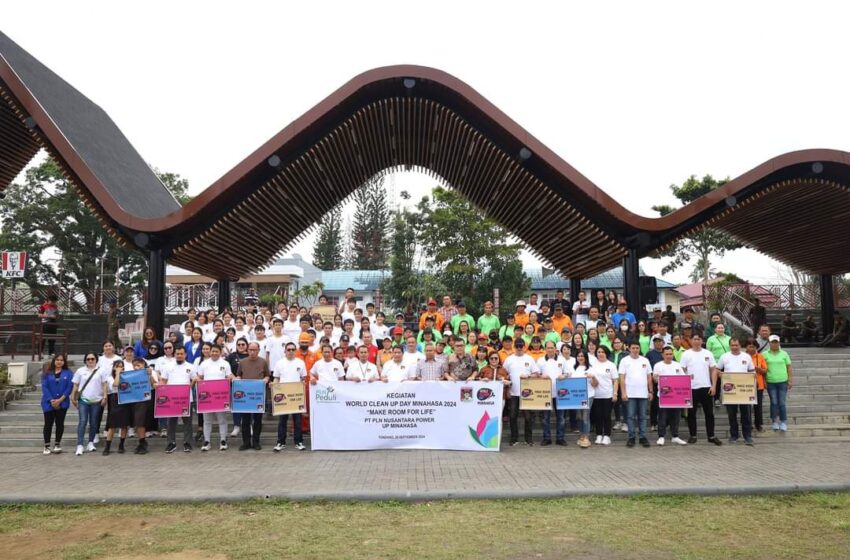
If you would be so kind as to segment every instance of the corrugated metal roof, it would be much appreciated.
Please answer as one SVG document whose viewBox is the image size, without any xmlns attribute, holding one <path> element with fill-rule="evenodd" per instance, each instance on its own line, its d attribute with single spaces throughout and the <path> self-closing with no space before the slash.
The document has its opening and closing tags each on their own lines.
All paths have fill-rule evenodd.
<svg viewBox="0 0 850 560">
<path fill-rule="evenodd" d="M 622 268 L 617 267 L 587 279 L 582 279 L 581 283 L 581 287 L 586 290 L 605 289 L 623 289 L 623 277 Z M 569 287 L 569 279 L 557 273 L 551 274 L 544 277 L 541 270 L 524 270 L 524 272 L 531 278 L 531 289 L 535 291 L 563 289 L 568 291 Z M 669 289 L 676 288 L 677 285 L 656 277 L 657 289 Z M 645 274 L 641 268 L 641 275 Z"/>
<path fill-rule="evenodd" d="M 321 280 L 324 286 L 324 292 L 343 291 L 350 287 L 357 291 L 372 291 L 378 289 L 381 281 L 384 277 L 389 275 L 388 271 L 374 270 L 338 270 L 334 271 L 322 271 L 321 276 Z"/>
</svg>

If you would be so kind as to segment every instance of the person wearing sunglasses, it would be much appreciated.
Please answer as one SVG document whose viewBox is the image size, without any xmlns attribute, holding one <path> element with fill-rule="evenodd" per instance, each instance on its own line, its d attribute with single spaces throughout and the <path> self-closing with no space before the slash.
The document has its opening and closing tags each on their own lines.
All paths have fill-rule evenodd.
<svg viewBox="0 0 850 560">
<path fill-rule="evenodd" d="M 75 373 L 73 379 L 73 390 L 71 396 L 71 402 L 79 411 L 79 418 L 78 422 L 76 456 L 83 456 L 86 430 L 88 426 L 88 442 L 84 450 L 91 452 L 96 450 L 94 439 L 97 433 L 96 419 L 107 402 L 107 382 L 106 378 L 97 366 L 98 358 L 94 353 L 90 352 L 85 355 L 84 360 L 85 365 L 79 368 Z"/>
</svg>

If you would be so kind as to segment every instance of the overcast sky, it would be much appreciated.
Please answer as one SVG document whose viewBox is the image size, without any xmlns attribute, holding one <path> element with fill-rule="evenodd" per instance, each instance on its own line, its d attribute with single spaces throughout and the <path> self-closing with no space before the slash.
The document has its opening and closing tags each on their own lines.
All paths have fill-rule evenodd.
<svg viewBox="0 0 850 560">
<path fill-rule="evenodd" d="M 194 194 L 201 191 L 284 127 L 353 76 L 377 66 L 408 63 L 437 67 L 465 81 L 591 180 L 635 212 L 652 216 L 651 205 L 674 202 L 668 186 L 696 173 L 735 177 L 778 154 L 805 148 L 850 149 L 847 27 L 850 7 L 838 2 L 629 2 L 557 7 L 548 2 L 338 2 L 334 3 L 210 2 L 42 2 L 30 0 L 3 6 L 3 31 L 102 107 L 110 114 L 148 163 L 188 178 Z M 714 265 L 754 281 L 773 281 L 777 275 L 773 261 L 743 249 Z M 396 176 L 396 188 L 424 192 L 432 181 L 411 175 Z M 641 266 L 658 275 L 664 261 L 644 259 Z M 312 241 L 308 239 L 294 249 L 308 257 Z M 688 270 L 664 276 L 685 283 Z"/>
</svg>

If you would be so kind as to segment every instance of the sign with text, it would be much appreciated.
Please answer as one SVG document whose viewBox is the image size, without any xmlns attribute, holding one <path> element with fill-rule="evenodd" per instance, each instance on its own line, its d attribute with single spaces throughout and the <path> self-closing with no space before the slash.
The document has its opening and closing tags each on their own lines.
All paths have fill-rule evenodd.
<svg viewBox="0 0 850 560">
<path fill-rule="evenodd" d="M 285 382 L 283 383 L 271 383 L 272 414 L 275 416 L 302 413 L 306 412 L 305 384 L 301 382 Z"/>
<path fill-rule="evenodd" d="M 197 390 L 198 400 L 197 407 L 198 413 L 219 412 L 225 412 L 230 411 L 230 382 L 227 378 L 222 380 L 200 381 L 197 385 Z"/>
<path fill-rule="evenodd" d="M 16 252 L 2 252 L 2 278 L 23 278 L 25 272 L 27 261 L 27 252 L 14 251 Z"/>
<path fill-rule="evenodd" d="M 146 369 L 141 369 L 121 373 L 118 386 L 118 401 L 120 405 L 146 401 L 151 400 L 151 389 L 150 380 Z"/>
<path fill-rule="evenodd" d="M 481 451 L 498 451 L 500 446 L 503 384 L 496 382 L 420 382 L 416 381 L 381 383 L 320 382 L 310 388 L 309 395 L 312 450 L 435 449 Z"/>
<path fill-rule="evenodd" d="M 691 379 L 689 375 L 658 375 L 659 408 L 692 408 L 692 400 Z"/>
<path fill-rule="evenodd" d="M 231 388 L 231 408 L 233 413 L 261 413 L 265 412 L 265 383 L 262 379 L 254 380 L 235 379 L 232 383 Z"/>
<path fill-rule="evenodd" d="M 723 372 L 721 375 L 721 400 L 723 405 L 752 405 L 757 402 L 755 373 L 729 373 Z"/>
<path fill-rule="evenodd" d="M 337 313 L 336 307 L 332 305 L 316 305 L 311 307 L 310 311 L 310 315 L 317 314 L 321 316 L 323 322 L 329 322 L 333 323 L 334 318 Z"/>
<path fill-rule="evenodd" d="M 552 406 L 552 384 L 550 379 L 540 378 L 520 379 L 520 410 L 551 410 Z"/>
<path fill-rule="evenodd" d="M 172 385 L 163 385 L 156 388 L 154 414 L 155 418 L 186 417 L 190 415 L 191 399 L 191 385 L 185 384 L 176 384 Z"/>
<path fill-rule="evenodd" d="M 589 381 L 586 377 L 571 377 L 565 379 L 556 381 L 556 408 L 559 410 L 566 410 L 573 409 L 584 410 L 589 409 L 588 385 Z"/>
</svg>

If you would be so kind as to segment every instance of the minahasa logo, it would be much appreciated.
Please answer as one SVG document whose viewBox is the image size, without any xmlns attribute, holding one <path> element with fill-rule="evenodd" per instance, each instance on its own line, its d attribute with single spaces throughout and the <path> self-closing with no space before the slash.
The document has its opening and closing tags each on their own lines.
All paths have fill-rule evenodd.
<svg viewBox="0 0 850 560">
<path fill-rule="evenodd" d="M 164 395 L 162 396 L 157 397 L 157 402 L 158 404 L 163 405 L 169 402 L 169 397 Z"/>
<path fill-rule="evenodd" d="M 121 382 L 119 385 L 119 390 L 123 391 L 127 391 L 129 389 L 130 385 L 128 382 Z"/>
<path fill-rule="evenodd" d="M 491 417 L 486 410 L 475 427 L 468 426 L 469 430 L 471 436 L 476 443 L 485 448 L 490 449 L 498 448 L 500 443 L 499 438 L 499 417 Z"/>
<path fill-rule="evenodd" d="M 242 399 L 246 396 L 245 395 L 244 391 L 238 391 L 240 390 L 233 392 L 233 398 L 238 399 Z"/>
<path fill-rule="evenodd" d="M 317 387 L 315 394 L 315 398 L 317 402 L 336 402 L 337 398 L 334 387 L 332 385 L 327 387 Z"/>
<path fill-rule="evenodd" d="M 491 389 L 484 387 L 486 388 L 480 388 L 477 393 L 477 399 L 480 401 L 484 401 L 493 397 L 494 393 Z"/>
<path fill-rule="evenodd" d="M 284 393 L 276 393 L 273 398 L 274 403 L 283 403 L 286 401 L 286 397 Z"/>
<path fill-rule="evenodd" d="M 560 398 L 564 398 L 568 396 L 570 394 L 568 389 L 564 388 L 559 388 L 557 391 L 557 396 Z"/>
<path fill-rule="evenodd" d="M 200 391 L 198 394 L 198 399 L 202 401 L 210 398 L 210 393 L 207 391 Z"/>
</svg>

